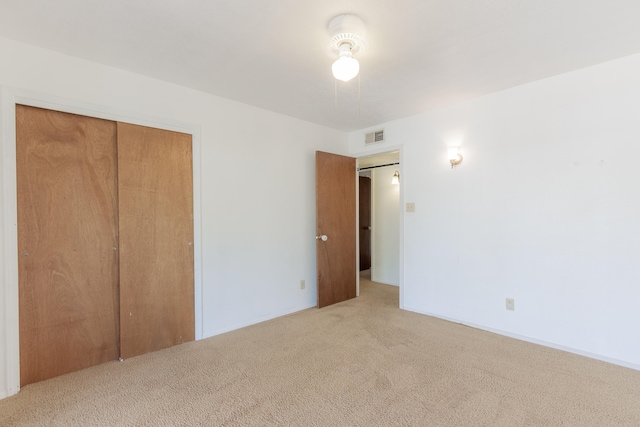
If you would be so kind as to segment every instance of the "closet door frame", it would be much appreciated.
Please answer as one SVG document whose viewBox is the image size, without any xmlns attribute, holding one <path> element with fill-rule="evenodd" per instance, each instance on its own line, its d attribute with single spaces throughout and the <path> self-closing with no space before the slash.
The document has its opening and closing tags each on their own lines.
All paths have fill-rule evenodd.
<svg viewBox="0 0 640 427">
<path fill-rule="evenodd" d="M 20 389 L 19 321 L 18 264 L 16 160 L 16 124 L 15 109 L 18 104 L 64 112 L 190 134 L 192 138 L 192 150 L 194 243 L 194 286 L 195 340 L 203 338 L 201 238 L 201 177 L 200 158 L 201 154 L 200 129 L 198 125 L 150 115 L 134 113 L 122 109 L 92 104 L 9 87 L 0 87 L 0 175 L 2 179 L 0 190 L 0 291 L 0 399 L 17 393 Z"/>
</svg>

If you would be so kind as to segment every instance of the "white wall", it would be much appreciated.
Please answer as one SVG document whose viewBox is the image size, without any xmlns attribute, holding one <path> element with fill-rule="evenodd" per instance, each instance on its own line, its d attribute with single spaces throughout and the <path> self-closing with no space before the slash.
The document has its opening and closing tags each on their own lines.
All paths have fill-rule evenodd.
<svg viewBox="0 0 640 427">
<path fill-rule="evenodd" d="M 372 260 L 371 277 L 373 281 L 398 286 L 399 281 L 399 185 L 391 183 L 394 172 L 398 169 L 398 165 L 372 169 Z"/>
<path fill-rule="evenodd" d="M 202 313 L 201 334 L 206 337 L 316 305 L 315 274 L 315 171 L 314 154 L 316 149 L 343 154 L 347 152 L 347 134 L 189 89 L 5 39 L 0 38 L 0 86 L 32 91 L 36 97 L 59 98 L 62 105 L 78 104 L 101 111 L 111 111 L 122 119 L 140 117 L 160 123 L 184 123 L 200 130 L 200 165 L 201 235 L 195 237 L 201 239 Z M 16 254 L 11 235 L 16 225 L 7 219 L 15 216 L 15 200 L 9 195 L 16 190 L 3 179 L 0 201 L 0 267 L 2 271 L 0 293 L 0 398 L 16 391 L 16 369 L 17 319 L 10 313 L 16 313 L 17 284 L 14 279 Z M 3 141 L 0 176 L 9 176 L 12 169 L 11 147 L 14 141 Z M 299 290 L 300 279 L 306 279 L 307 289 Z M 0 125 L 6 130 L 13 125 L 4 122 Z"/>
<path fill-rule="evenodd" d="M 640 189 L 640 167 L 640 54 L 492 94 L 455 106 L 375 126 L 384 128 L 390 144 L 403 144 L 403 202 L 415 202 L 416 212 L 404 214 L 404 308 L 437 316 L 588 355 L 640 369 Z M 464 161 L 452 171 L 446 159 L 446 146 L 459 140 Z M 364 156 L 362 132 L 350 133 L 350 155 Z M 515 298 L 515 311 L 505 311 L 505 297 Z"/>
</svg>

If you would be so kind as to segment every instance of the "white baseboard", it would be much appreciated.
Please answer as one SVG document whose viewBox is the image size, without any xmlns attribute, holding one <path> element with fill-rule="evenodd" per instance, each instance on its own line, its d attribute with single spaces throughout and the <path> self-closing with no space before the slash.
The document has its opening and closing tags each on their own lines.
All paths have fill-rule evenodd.
<svg viewBox="0 0 640 427">
<path fill-rule="evenodd" d="M 240 324 L 229 327 L 216 330 L 212 332 L 203 334 L 202 340 L 208 338 L 236 330 L 253 325 L 277 318 L 285 316 L 305 310 L 317 307 L 315 304 L 310 306 L 305 306 L 291 309 L 286 311 L 271 315 L 262 317 L 250 322 Z"/>
<path fill-rule="evenodd" d="M 504 336 L 531 343 L 575 354 L 593 359 L 602 361 L 613 364 L 640 371 L 640 364 L 637 364 L 609 357 L 594 353 L 546 341 L 510 332 L 456 319 L 406 307 L 405 310 L 425 315 L 434 317 L 451 322 L 471 327 Z"/>
</svg>

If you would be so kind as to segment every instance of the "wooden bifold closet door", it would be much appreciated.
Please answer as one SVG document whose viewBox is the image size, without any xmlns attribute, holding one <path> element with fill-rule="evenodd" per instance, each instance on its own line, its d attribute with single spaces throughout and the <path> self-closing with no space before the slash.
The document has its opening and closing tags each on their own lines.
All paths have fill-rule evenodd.
<svg viewBox="0 0 640 427">
<path fill-rule="evenodd" d="M 16 105 L 16 124 L 20 363 L 21 386 L 124 357 L 129 357 L 194 339 L 193 290 L 193 236 L 191 150 L 191 136 L 187 135 L 32 107 Z"/>
</svg>

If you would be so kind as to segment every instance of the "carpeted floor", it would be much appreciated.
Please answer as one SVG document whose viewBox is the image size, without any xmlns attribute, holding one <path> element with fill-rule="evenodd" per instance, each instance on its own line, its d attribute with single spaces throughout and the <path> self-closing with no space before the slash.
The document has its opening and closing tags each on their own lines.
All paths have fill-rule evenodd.
<svg viewBox="0 0 640 427">
<path fill-rule="evenodd" d="M 28 386 L 17 395 L 0 401 L 0 426 L 89 426 L 118 425 L 179 426 L 509 426 L 640 426 L 640 372 L 397 309 L 399 288 L 362 281 L 360 298 L 318 310 L 311 309 L 222 335 L 127 360 L 122 363 L 114 362 Z"/>
</svg>

